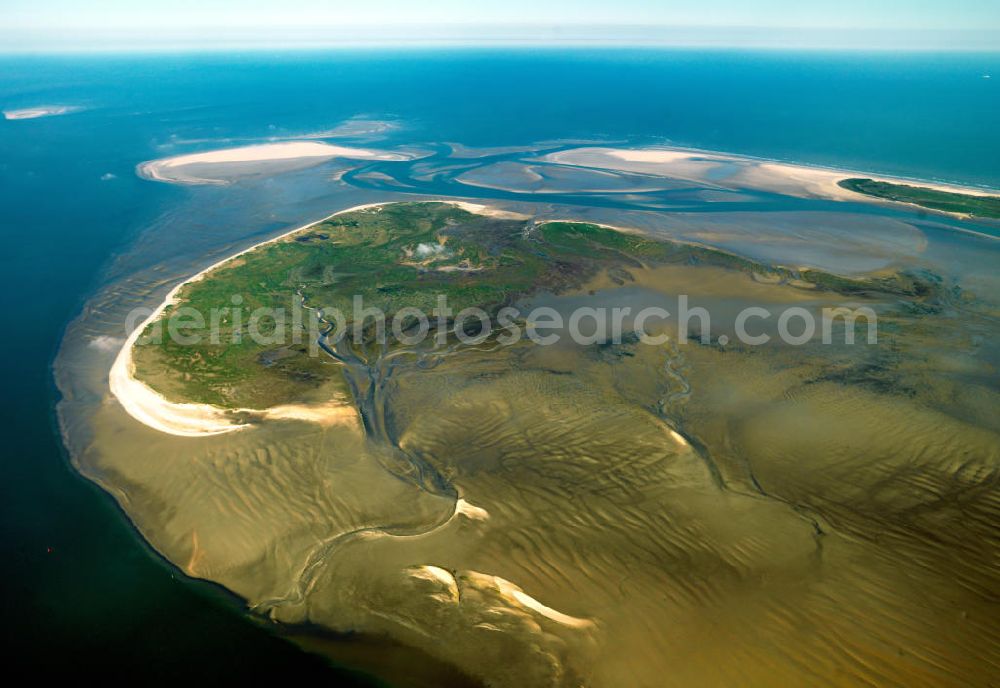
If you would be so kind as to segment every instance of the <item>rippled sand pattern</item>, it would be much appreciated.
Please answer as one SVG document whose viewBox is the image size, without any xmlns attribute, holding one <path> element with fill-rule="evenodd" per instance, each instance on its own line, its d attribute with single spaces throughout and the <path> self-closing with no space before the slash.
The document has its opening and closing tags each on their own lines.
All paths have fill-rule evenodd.
<svg viewBox="0 0 1000 688">
<path fill-rule="evenodd" d="M 878 394 L 862 386 L 818 381 L 812 354 L 776 349 L 751 353 L 694 345 L 659 348 L 628 344 L 610 353 L 575 347 L 518 346 L 504 353 L 462 352 L 430 370 L 407 370 L 393 384 L 390 425 L 404 451 L 431 463 L 461 493 L 462 507 L 393 476 L 355 429 L 276 421 L 234 436 L 186 440 L 117 426 L 126 422 L 109 408 L 97 432 L 118 438 L 100 465 L 109 486 L 126 486 L 126 505 L 150 540 L 189 574 L 219 581 L 277 620 L 390 635 L 496 685 L 688 686 L 693 685 L 984 685 L 999 669 L 997 607 L 1000 498 L 996 489 L 1000 443 L 995 432 L 954 418 L 906 395 Z M 122 435 L 136 436 L 133 450 L 156 460 L 124 460 Z"/>
<path fill-rule="evenodd" d="M 976 290 L 942 289 L 942 303 L 921 310 L 889 298 L 880 303 L 881 339 L 872 347 L 647 345 L 471 347 L 443 357 L 433 366 L 400 365 L 384 388 L 384 425 L 400 452 L 372 442 L 356 427 L 271 417 L 235 434 L 200 438 L 174 437 L 143 427 L 107 397 L 71 433 L 76 465 L 116 497 L 150 544 L 188 575 L 218 582 L 244 598 L 253 611 L 307 634 L 319 628 L 387 639 L 417 652 L 397 661 L 421 667 L 429 658 L 452 666 L 430 685 L 647 687 L 676 686 L 992 686 L 1000 674 L 1000 430 L 995 275 L 979 269 Z M 860 272 L 916 264 L 925 250 L 959 266 L 995 256 L 995 247 L 965 248 L 923 217 L 820 211 L 733 208 L 728 217 L 677 213 L 662 222 L 650 197 L 629 197 L 632 209 L 589 208 L 584 217 L 725 246 L 760 258 L 819 255 Z M 606 306 L 638 294 L 670 296 L 682 291 L 713 305 L 723 321 L 743 305 L 822 305 L 827 297 L 789 284 L 762 283 L 736 271 L 687 264 L 660 272 L 635 269 L 626 285 L 605 275 L 559 301 Z M 561 172 L 532 176 L 511 164 L 462 179 L 512 193 L 537 186 L 554 195 L 569 187 Z M 393 177 L 393 185 L 414 184 L 455 162 L 449 158 L 418 163 L 411 178 Z M 690 202 L 685 190 L 646 182 L 678 206 Z M 641 169 L 610 186 L 632 194 Z M 421 471 L 428 471 L 448 489 L 429 490 Z M 603 174 L 588 173 L 596 189 L 609 189 Z M 547 217 L 565 216 L 566 207 L 546 206 Z M 391 680 L 407 685 L 397 665 Z"/>
</svg>

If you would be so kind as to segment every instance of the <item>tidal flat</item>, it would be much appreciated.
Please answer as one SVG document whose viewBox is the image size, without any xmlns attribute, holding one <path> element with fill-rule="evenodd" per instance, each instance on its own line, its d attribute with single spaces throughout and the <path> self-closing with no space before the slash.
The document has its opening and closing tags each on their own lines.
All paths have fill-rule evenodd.
<svg viewBox="0 0 1000 688">
<path fill-rule="evenodd" d="M 670 338 L 656 347 L 631 338 L 609 344 L 454 346 L 395 366 L 377 381 L 368 423 L 325 425 L 300 419 L 254 419 L 246 429 L 210 437 L 175 437 L 131 418 L 102 387 L 110 352 L 76 351 L 90 376 L 64 412 L 79 469 L 113 493 L 145 539 L 187 575 L 218 582 L 244 599 L 252 611 L 301 637 L 311 629 L 361 635 L 413 651 L 403 663 L 441 662 L 437 685 L 725 685 L 826 684 L 980 685 L 999 669 L 997 529 L 1000 520 L 996 297 L 991 226 L 830 199 L 781 198 L 748 186 L 707 207 L 697 194 L 718 189 L 665 182 L 638 196 L 630 178 L 571 198 L 492 186 L 498 195 L 477 200 L 531 219 L 488 222 L 448 210 L 450 225 L 514 229 L 615 225 L 632 244 L 538 283 L 554 263 L 542 260 L 517 266 L 518 289 L 481 290 L 497 256 L 476 253 L 465 274 L 435 270 L 434 287 L 459 287 L 472 303 L 569 308 L 671 303 L 682 293 L 714 316 L 709 333 L 683 344 L 669 319 L 649 331 Z M 335 397 L 360 409 L 369 389 L 344 383 L 344 362 L 322 357 L 308 361 L 310 374 L 281 385 L 204 384 L 195 367 L 179 378 L 162 359 L 148 366 L 148 383 L 170 398 L 239 409 Z M 736 313 L 749 306 L 822 308 L 843 305 L 871 307 L 879 316 L 878 342 L 741 345 L 732 334 Z M 399 188 L 443 198 L 465 185 L 466 172 L 503 161 L 482 156 L 441 162 L 449 177 L 430 182 L 404 174 L 409 162 L 367 163 L 338 181 L 346 200 L 400 200 Z M 192 271 L 177 263 L 167 275 L 124 280 L 106 294 L 109 303 L 147 303 Z M 436 239 L 434 226 L 420 226 L 422 233 L 393 246 L 397 287 L 419 271 L 405 250 Z M 316 273 L 316 289 L 338 284 L 396 298 L 378 279 L 347 278 L 343 264 L 329 274 Z M 343 659 L 352 646 L 316 632 L 305 645 Z M 469 248 L 445 261 L 458 267 L 484 235 L 473 232 L 444 242 Z M 333 238 L 336 227 L 316 226 L 308 243 L 289 238 L 291 253 Z M 683 260 L 651 260 L 649 246 L 684 246 Z M 92 319 L 77 330 L 83 342 L 111 330 Z M 288 282 L 290 264 L 274 274 L 274 292 L 309 281 Z M 392 179 L 365 198 L 350 184 L 378 186 L 369 171 Z M 574 170 L 566 166 L 548 177 L 568 186 Z"/>
</svg>

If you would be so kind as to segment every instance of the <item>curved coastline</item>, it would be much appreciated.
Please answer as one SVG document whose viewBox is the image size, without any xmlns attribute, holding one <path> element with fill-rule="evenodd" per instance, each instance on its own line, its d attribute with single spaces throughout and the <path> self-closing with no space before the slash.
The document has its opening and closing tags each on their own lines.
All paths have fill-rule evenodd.
<svg viewBox="0 0 1000 688">
<path fill-rule="evenodd" d="M 172 402 L 135 378 L 132 348 L 147 326 L 156 320 L 174 303 L 181 288 L 201 278 L 234 258 L 344 213 L 385 205 L 388 201 L 350 207 L 248 247 L 217 262 L 175 286 L 153 312 L 129 336 L 117 355 L 108 377 L 110 390 L 129 415 L 152 429 L 177 436 L 204 437 L 252 428 L 252 423 L 234 421 L 232 413 L 241 413 L 263 418 L 304 420 L 312 422 L 357 422 L 346 404 L 326 404 L 321 407 L 290 405 L 268 409 L 224 409 L 206 404 Z M 572 149 L 544 156 L 550 162 L 590 167 L 609 160 L 620 160 L 624 170 L 630 163 L 646 168 L 640 171 L 667 175 L 671 164 L 690 165 L 718 164 L 733 161 L 750 163 L 748 167 L 732 174 L 735 181 L 783 193 L 805 193 L 834 200 L 878 202 L 872 198 L 838 186 L 839 181 L 857 172 L 782 162 L 692 149 L 646 148 L 631 149 L 594 147 Z M 189 162 L 233 161 L 232 152 L 242 151 L 241 161 L 265 159 L 246 155 L 247 150 L 279 147 L 290 151 L 289 146 L 320 146 L 314 153 L 325 160 L 329 157 L 327 149 L 342 151 L 352 150 L 320 143 L 291 143 L 287 142 L 207 152 L 143 163 L 139 167 L 148 178 L 164 181 L 178 180 L 159 176 L 159 165 L 168 167 L 183 159 Z M 467 201 L 437 199 L 475 213 L 523 219 L 522 215 Z M 936 189 L 989 196 L 987 190 L 891 177 L 871 176 L 879 179 L 921 184 Z M 375 159 L 401 159 L 399 155 L 356 149 Z M 700 177 L 703 170 L 673 170 L 680 179 L 691 173 Z M 669 168 L 651 170 L 653 166 Z M 584 159 L 571 159 L 582 154 Z M 630 231 L 615 226 L 617 231 Z"/>
<path fill-rule="evenodd" d="M 169 400 L 136 378 L 132 350 L 144 330 L 159 318 L 167 308 L 176 303 L 179 291 L 185 286 L 201 279 L 219 267 L 240 256 L 340 215 L 369 208 L 384 206 L 394 201 L 356 205 L 336 212 L 245 248 L 218 261 L 179 283 L 168 292 L 164 299 L 129 335 L 119 351 L 108 375 L 110 392 L 132 418 L 155 430 L 180 437 L 205 437 L 233 432 L 253 427 L 252 423 L 234 422 L 232 415 L 236 413 L 247 414 L 263 419 L 284 420 L 299 420 L 324 424 L 357 424 L 357 413 L 350 404 L 334 402 L 318 405 L 283 405 L 267 409 L 225 409 L 207 404 L 175 402 Z M 452 204 L 469 212 L 499 217 L 524 218 L 519 214 L 469 202 L 439 199 L 435 202 Z"/>
<path fill-rule="evenodd" d="M 340 214 L 383 205 L 385 203 L 370 203 L 347 208 L 260 242 L 220 260 L 174 286 L 155 310 L 131 332 L 117 355 L 108 375 L 110 392 L 130 416 L 151 428 L 172 435 L 187 437 L 203 437 L 232 432 L 252 427 L 249 423 L 234 423 L 230 416 L 231 412 L 212 405 L 172 402 L 136 378 L 132 350 L 138 339 L 148 326 L 159 318 L 168 307 L 176 303 L 178 293 L 186 285 L 199 280 L 219 267 L 239 256 L 325 221 Z M 308 407 L 282 406 L 267 410 L 238 409 L 242 411 L 278 418 L 312 420 L 316 419 L 315 410 Z"/>
</svg>

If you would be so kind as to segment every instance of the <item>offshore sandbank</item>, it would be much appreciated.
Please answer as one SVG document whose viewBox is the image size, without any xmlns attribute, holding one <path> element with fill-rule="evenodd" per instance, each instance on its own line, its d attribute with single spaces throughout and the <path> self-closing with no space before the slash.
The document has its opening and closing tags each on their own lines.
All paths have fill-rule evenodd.
<svg viewBox="0 0 1000 688">
<path fill-rule="evenodd" d="M 998 190 L 883 175 L 865 172 L 778 161 L 735 154 L 680 148 L 640 148 L 584 147 L 551 153 L 541 158 L 547 162 L 593 168 L 619 170 L 712 184 L 724 187 L 739 186 L 791 195 L 847 201 L 873 201 L 877 199 L 840 187 L 839 182 L 852 177 L 860 177 L 894 184 L 918 186 L 944 192 L 980 196 L 1000 195 Z"/>
<path fill-rule="evenodd" d="M 234 177 L 265 173 L 283 172 L 312 166 L 336 158 L 360 160 L 399 161 L 410 159 L 409 155 L 379 150 L 334 145 L 318 141 L 284 141 L 180 155 L 143 162 L 136 167 L 137 174 L 145 179 L 182 184 L 226 184 Z"/>
</svg>

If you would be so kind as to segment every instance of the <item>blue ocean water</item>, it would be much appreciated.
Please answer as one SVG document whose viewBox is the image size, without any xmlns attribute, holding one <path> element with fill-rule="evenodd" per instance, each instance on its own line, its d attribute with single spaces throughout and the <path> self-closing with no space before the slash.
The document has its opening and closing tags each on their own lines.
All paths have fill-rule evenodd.
<svg viewBox="0 0 1000 688">
<path fill-rule="evenodd" d="M 456 141 L 471 145 L 518 145 L 544 140 L 579 139 L 623 140 L 635 143 L 663 142 L 805 162 L 994 186 L 1000 185 L 1000 136 L 995 125 L 1000 106 L 998 54 L 832 54 L 828 53 L 525 49 L 516 51 L 472 50 L 377 52 L 361 50 L 290 54 L 27 57 L 0 60 L 0 103 L 5 108 L 51 103 L 82 105 L 92 109 L 73 115 L 73 125 L 55 119 L 3 131 L 31 135 L 35 153 L 43 142 L 34 135 L 84 130 L 111 161 L 115 153 L 154 156 L 153 145 L 179 140 L 262 137 L 312 132 L 358 115 L 396 119 L 404 128 L 397 134 L 402 140 Z M 5 158 L 19 153 L 5 146 Z"/>
<path fill-rule="evenodd" d="M 0 259 L 8 286 L 0 296 L 8 324 L 3 342 L 3 421 L 8 442 L 2 467 L 2 546 L 11 593 L 4 596 L 7 618 L 24 622 L 19 634 L 26 647 L 71 655 L 82 667 L 98 669 L 101 653 L 113 650 L 168 673 L 177 654 L 194 657 L 203 674 L 239 672 L 241 658 L 251 651 L 266 667 L 307 661 L 245 622 L 213 593 L 176 581 L 132 533 L 109 499 L 76 477 L 66 463 L 51 413 L 56 396 L 49 368 L 65 326 L 107 278 L 115 258 L 188 191 L 137 179 L 135 164 L 164 155 L 324 131 L 354 117 L 395 123 L 384 135 L 387 144 L 457 142 L 471 146 L 501 146 L 572 140 L 635 144 L 666 143 L 920 178 L 1000 188 L 1000 68 L 999 54 L 851 54 L 783 52 L 523 49 L 513 50 L 349 50 L 320 53 L 0 56 L 0 109 L 54 104 L 80 106 L 82 110 L 65 116 L 0 122 L 0 229 L 4 242 Z"/>
</svg>

